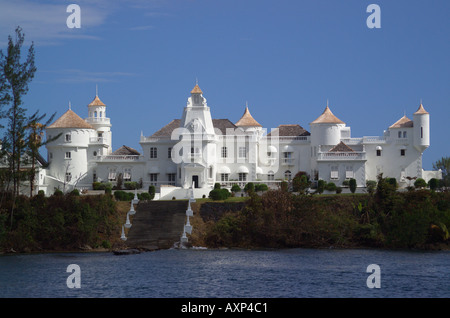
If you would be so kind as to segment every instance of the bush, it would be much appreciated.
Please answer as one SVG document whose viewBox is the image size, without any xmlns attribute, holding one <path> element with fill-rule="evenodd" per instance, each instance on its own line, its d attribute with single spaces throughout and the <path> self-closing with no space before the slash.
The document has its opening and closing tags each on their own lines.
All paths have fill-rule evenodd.
<svg viewBox="0 0 450 318">
<path fill-rule="evenodd" d="M 58 196 L 62 196 L 63 194 L 63 193 L 60 189 L 56 189 L 55 188 L 54 193 L 53 195 Z"/>
<path fill-rule="evenodd" d="M 349 181 L 349 187 L 351 192 L 354 193 L 355 193 L 357 186 L 356 180 L 353 178 L 352 177 Z"/>
<path fill-rule="evenodd" d="M 242 189 L 238 186 L 240 185 L 235 184 L 231 187 L 231 191 L 234 192 L 240 192 L 241 190 Z"/>
<path fill-rule="evenodd" d="M 255 187 L 255 191 L 256 191 L 259 192 L 257 191 L 263 192 L 268 190 L 268 186 L 265 184 L 256 184 Z"/>
<path fill-rule="evenodd" d="M 375 189 L 376 189 L 377 183 L 375 180 L 367 180 L 366 183 L 367 192 L 371 194 L 374 193 Z"/>
<path fill-rule="evenodd" d="M 108 182 L 109 183 L 94 182 L 92 188 L 93 186 L 93 190 L 106 190 L 107 188 L 112 189 L 112 184 Z"/>
<path fill-rule="evenodd" d="M 137 182 L 128 181 L 124 183 L 124 185 L 125 189 L 130 190 L 134 190 L 139 188 L 139 186 Z"/>
<path fill-rule="evenodd" d="M 220 183 L 215 183 L 214 188 L 215 189 L 220 189 L 221 187 Z"/>
<path fill-rule="evenodd" d="M 323 193 L 323 192 L 325 188 L 325 181 L 323 180 L 318 180 L 317 186 L 317 190 L 316 190 L 319 194 Z"/>
<path fill-rule="evenodd" d="M 75 189 L 71 191 L 70 194 L 75 196 L 79 196 L 80 194 L 78 189 Z"/>
<path fill-rule="evenodd" d="M 426 181 L 422 178 L 418 178 L 414 183 L 414 187 L 417 188 L 425 188 L 427 185 Z"/>
<path fill-rule="evenodd" d="M 342 192 L 342 188 L 340 187 L 336 187 L 336 193 L 338 194 Z"/>
<path fill-rule="evenodd" d="M 150 185 L 149 188 L 148 192 L 150 196 L 150 200 L 153 200 L 155 195 L 156 190 L 155 187 L 156 186 Z"/>
<path fill-rule="evenodd" d="M 434 178 L 433 178 L 429 180 L 428 185 L 431 190 L 434 191 L 438 188 L 438 179 Z"/>
<path fill-rule="evenodd" d="M 309 179 L 309 176 L 305 173 L 307 172 L 299 171 L 295 176 L 292 181 L 293 192 L 298 192 L 305 193 L 306 189 L 310 187 L 311 183 Z"/>
<path fill-rule="evenodd" d="M 248 192 L 252 192 L 255 191 L 255 187 L 254 183 L 250 182 L 246 184 L 244 188 L 244 191 L 248 193 Z"/>
<path fill-rule="evenodd" d="M 325 189 L 328 191 L 336 191 L 336 184 L 332 182 L 330 182 L 326 184 Z"/>
<path fill-rule="evenodd" d="M 142 193 L 138 193 L 137 195 L 139 200 L 151 200 L 150 194 L 148 192 L 144 192 Z"/>
<path fill-rule="evenodd" d="M 397 182 L 396 178 L 386 178 L 386 181 L 390 184 L 396 189 L 397 189 Z"/>
<path fill-rule="evenodd" d="M 211 191 L 210 190 L 209 197 L 210 199 L 215 200 L 225 200 L 229 198 L 231 194 L 227 189 L 215 189 Z"/>
<path fill-rule="evenodd" d="M 134 199 L 134 194 L 130 192 L 126 192 L 122 190 L 117 190 L 114 192 L 114 196 L 116 200 L 121 201 L 130 201 Z"/>
<path fill-rule="evenodd" d="M 342 186 L 348 187 L 349 185 L 349 180 L 345 180 L 342 182 Z"/>
</svg>

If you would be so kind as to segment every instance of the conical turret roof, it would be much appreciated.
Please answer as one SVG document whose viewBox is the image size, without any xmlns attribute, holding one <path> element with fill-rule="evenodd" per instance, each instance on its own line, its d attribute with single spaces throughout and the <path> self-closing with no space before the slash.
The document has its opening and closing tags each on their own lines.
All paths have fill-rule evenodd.
<svg viewBox="0 0 450 318">
<path fill-rule="evenodd" d="M 203 93 L 199 86 L 198 85 L 197 83 L 193 89 L 192 88 L 191 94 L 201 94 Z"/>
<path fill-rule="evenodd" d="M 252 116 L 249 111 L 248 106 L 246 106 L 243 116 L 241 117 L 239 121 L 235 123 L 235 126 L 245 126 L 249 127 L 253 126 L 262 127 Z"/>
<path fill-rule="evenodd" d="M 49 126 L 46 128 L 76 128 L 95 129 L 80 117 L 74 112 L 70 109 L 69 109 L 60 117 L 53 123 Z"/>
<path fill-rule="evenodd" d="M 96 95 L 94 99 L 88 106 L 107 106 L 99 99 L 100 98 Z"/>
<path fill-rule="evenodd" d="M 317 119 L 310 123 L 313 124 L 327 123 L 340 124 L 345 124 L 344 122 L 339 119 L 335 116 L 327 105 L 324 111 Z"/>
<path fill-rule="evenodd" d="M 424 108 L 422 104 L 423 103 L 421 103 L 418 109 L 414 114 L 429 114 Z"/>
</svg>

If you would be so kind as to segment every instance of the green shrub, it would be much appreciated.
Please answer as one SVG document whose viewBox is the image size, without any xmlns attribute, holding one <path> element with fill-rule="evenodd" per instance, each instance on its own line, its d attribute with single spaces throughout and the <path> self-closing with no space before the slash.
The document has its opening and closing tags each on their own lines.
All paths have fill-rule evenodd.
<svg viewBox="0 0 450 318">
<path fill-rule="evenodd" d="M 156 191 L 155 186 L 151 185 L 150 184 L 148 192 L 150 196 L 150 200 L 153 200 L 155 196 Z"/>
<path fill-rule="evenodd" d="M 55 188 L 54 193 L 53 195 L 58 196 L 62 196 L 63 194 L 63 193 L 60 189 L 56 189 Z"/>
<path fill-rule="evenodd" d="M 215 189 L 220 189 L 221 187 L 220 183 L 215 183 L 214 188 Z"/>
<path fill-rule="evenodd" d="M 255 191 L 259 192 L 263 192 L 268 190 L 268 186 L 265 184 L 256 184 L 255 187 Z"/>
<path fill-rule="evenodd" d="M 80 194 L 78 189 L 75 189 L 71 191 L 70 194 L 75 196 L 79 196 Z"/>
<path fill-rule="evenodd" d="M 332 182 L 330 182 L 326 184 L 325 189 L 325 190 L 330 191 L 336 191 L 336 184 Z"/>
<path fill-rule="evenodd" d="M 348 187 L 349 185 L 349 180 L 345 180 L 342 182 L 342 186 Z"/>
<path fill-rule="evenodd" d="M 336 187 L 336 193 L 338 194 L 342 192 L 342 188 L 340 187 Z"/>
<path fill-rule="evenodd" d="M 433 178 L 429 180 L 428 185 L 431 190 L 434 191 L 438 188 L 438 179 L 434 178 Z"/>
<path fill-rule="evenodd" d="M 417 188 L 425 188 L 427 185 L 426 181 L 422 178 L 418 178 L 414 183 L 414 187 Z"/>
<path fill-rule="evenodd" d="M 353 178 L 352 177 L 349 181 L 349 187 L 351 192 L 354 193 L 355 193 L 357 187 L 357 183 L 355 179 Z"/>
<path fill-rule="evenodd" d="M 247 192 L 251 192 L 255 191 L 255 187 L 254 183 L 250 182 L 246 184 L 244 188 L 244 191 Z"/>
<path fill-rule="evenodd" d="M 213 200 L 225 200 L 229 198 L 231 194 L 227 189 L 213 189 L 215 190 L 211 190 L 209 194 L 209 198 Z"/>
<path fill-rule="evenodd" d="M 124 181 L 124 185 L 125 189 L 130 190 L 134 190 L 139 188 L 139 186 L 137 182 L 129 181 L 125 182 Z"/>
<path fill-rule="evenodd" d="M 317 186 L 317 190 L 316 190 L 319 194 L 323 193 L 326 184 L 324 180 L 318 180 Z"/>
<path fill-rule="evenodd" d="M 114 192 L 114 196 L 116 200 L 121 201 L 130 201 L 134 199 L 134 194 L 130 192 L 126 192 L 122 190 L 117 190 Z"/>
<path fill-rule="evenodd" d="M 234 192 L 240 192 L 241 190 L 242 189 L 238 186 L 240 185 L 235 184 L 231 187 L 231 191 Z"/>
<path fill-rule="evenodd" d="M 376 189 L 377 183 L 375 180 L 367 180 L 366 183 L 367 192 L 371 194 L 374 193 L 375 189 Z"/>
<path fill-rule="evenodd" d="M 151 197 L 149 193 L 148 192 L 144 192 L 142 193 L 138 193 L 137 195 L 139 200 L 151 200 Z"/>
</svg>

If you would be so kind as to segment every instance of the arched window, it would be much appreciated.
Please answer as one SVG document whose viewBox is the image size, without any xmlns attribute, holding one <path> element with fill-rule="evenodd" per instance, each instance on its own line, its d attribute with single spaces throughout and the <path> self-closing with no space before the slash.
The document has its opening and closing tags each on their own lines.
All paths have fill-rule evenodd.
<svg viewBox="0 0 450 318">
<path fill-rule="evenodd" d="M 94 111 L 94 116 L 96 119 L 97 115 L 97 111 Z"/>
<path fill-rule="evenodd" d="M 285 179 L 287 180 L 291 180 L 292 176 L 291 172 L 290 170 L 286 170 L 284 176 L 285 174 Z"/>
<path fill-rule="evenodd" d="M 101 119 L 102 115 L 102 111 L 99 112 L 99 116 Z"/>
</svg>

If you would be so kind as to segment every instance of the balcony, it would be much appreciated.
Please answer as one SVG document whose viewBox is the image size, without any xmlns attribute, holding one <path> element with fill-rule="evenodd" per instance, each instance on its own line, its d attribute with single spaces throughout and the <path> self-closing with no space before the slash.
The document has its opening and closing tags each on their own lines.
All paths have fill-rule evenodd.
<svg viewBox="0 0 450 318">
<path fill-rule="evenodd" d="M 317 160 L 320 161 L 326 161 L 345 160 L 366 160 L 366 153 L 364 152 L 320 152 L 319 154 L 318 152 Z"/>
<path fill-rule="evenodd" d="M 89 141 L 91 145 L 92 144 L 105 144 L 106 146 L 107 142 L 106 138 L 102 137 L 90 137 Z"/>
<path fill-rule="evenodd" d="M 110 118 L 104 117 L 89 117 L 85 119 L 87 123 L 91 124 L 95 124 L 108 125 L 110 126 Z"/>
<path fill-rule="evenodd" d="M 281 158 L 281 165 L 294 165 L 295 161 L 295 158 Z"/>
<path fill-rule="evenodd" d="M 104 162 L 116 162 L 121 161 L 130 162 L 143 161 L 144 157 L 145 156 L 139 155 L 104 155 L 102 156 L 97 156 L 97 161 Z"/>
</svg>

